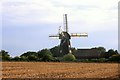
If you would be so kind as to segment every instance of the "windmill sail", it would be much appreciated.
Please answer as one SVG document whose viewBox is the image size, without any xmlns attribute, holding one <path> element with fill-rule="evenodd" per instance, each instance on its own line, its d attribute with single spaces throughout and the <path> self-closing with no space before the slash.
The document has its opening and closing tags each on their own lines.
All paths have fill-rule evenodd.
<svg viewBox="0 0 120 80">
<path fill-rule="evenodd" d="M 71 37 L 88 37 L 88 34 L 86 33 L 71 33 Z"/>
<path fill-rule="evenodd" d="M 63 19 L 64 27 L 64 31 L 67 32 L 68 32 L 68 23 L 67 18 L 67 14 L 64 14 Z"/>
</svg>

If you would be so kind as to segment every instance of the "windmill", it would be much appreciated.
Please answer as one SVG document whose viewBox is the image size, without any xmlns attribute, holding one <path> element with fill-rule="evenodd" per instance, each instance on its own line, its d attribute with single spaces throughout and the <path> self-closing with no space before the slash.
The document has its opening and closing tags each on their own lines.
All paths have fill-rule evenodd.
<svg viewBox="0 0 120 80">
<path fill-rule="evenodd" d="M 68 31 L 68 27 L 67 14 L 64 14 L 63 17 L 64 30 L 61 29 L 61 25 L 59 28 L 58 34 L 56 35 L 51 35 L 48 37 L 58 37 L 60 40 L 60 50 L 59 50 L 61 54 L 64 54 L 62 55 L 69 53 L 71 53 L 71 46 L 70 41 L 71 37 L 88 37 L 88 34 L 86 33 L 69 33 Z"/>
</svg>

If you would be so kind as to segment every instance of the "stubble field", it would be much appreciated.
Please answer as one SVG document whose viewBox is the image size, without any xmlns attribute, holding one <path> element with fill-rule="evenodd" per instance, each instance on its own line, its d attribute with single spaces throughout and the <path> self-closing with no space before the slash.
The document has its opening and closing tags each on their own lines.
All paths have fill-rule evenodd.
<svg viewBox="0 0 120 80">
<path fill-rule="evenodd" d="M 119 76 L 119 68 L 118 63 L 72 63 L 56 62 L 2 62 L 2 78 L 118 78 Z"/>
</svg>

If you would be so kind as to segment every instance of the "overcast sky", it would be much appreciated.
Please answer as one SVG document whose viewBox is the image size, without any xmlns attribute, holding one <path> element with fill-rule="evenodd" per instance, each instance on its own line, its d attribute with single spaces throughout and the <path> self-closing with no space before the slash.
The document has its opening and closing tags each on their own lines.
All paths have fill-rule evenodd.
<svg viewBox="0 0 120 80">
<path fill-rule="evenodd" d="M 51 48 L 59 44 L 60 43 L 58 39 L 52 39 L 48 37 L 49 35 L 53 34 L 57 34 L 59 26 L 63 26 L 63 14 L 68 14 L 68 22 L 69 32 L 72 33 L 76 33 L 87 32 L 89 36 L 88 38 L 73 38 L 71 39 L 72 47 L 79 48 L 89 48 L 102 46 L 106 48 L 107 50 L 112 48 L 113 49 L 118 49 L 118 1 L 120 0 L 3 0 L 2 3 L 2 12 L 0 8 L 0 10 L 2 13 L 1 18 L 2 16 L 2 49 L 3 49 L 9 52 L 11 56 L 18 56 L 24 52 L 31 51 L 36 51 L 40 50 L 44 48 Z"/>
</svg>

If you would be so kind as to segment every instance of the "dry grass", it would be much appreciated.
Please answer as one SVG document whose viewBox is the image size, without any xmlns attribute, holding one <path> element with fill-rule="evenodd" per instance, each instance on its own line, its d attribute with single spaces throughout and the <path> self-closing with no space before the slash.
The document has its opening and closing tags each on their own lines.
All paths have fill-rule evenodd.
<svg viewBox="0 0 120 80">
<path fill-rule="evenodd" d="M 119 73 L 118 72 L 118 63 L 71 63 L 55 62 L 2 62 L 2 68 L 3 66 L 2 73 L 2 78 L 117 78 Z"/>
</svg>

